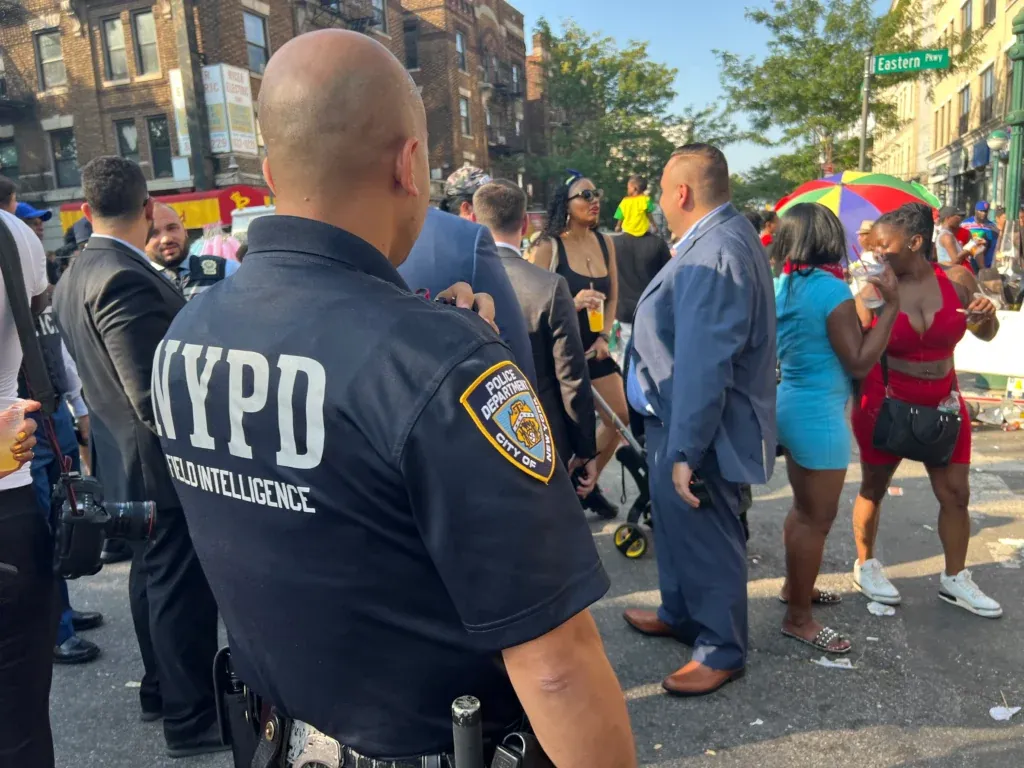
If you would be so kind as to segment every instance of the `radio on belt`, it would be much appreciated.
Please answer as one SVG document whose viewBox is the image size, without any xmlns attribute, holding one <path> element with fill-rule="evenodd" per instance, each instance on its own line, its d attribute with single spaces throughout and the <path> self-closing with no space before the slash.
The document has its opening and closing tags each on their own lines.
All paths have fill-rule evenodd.
<svg viewBox="0 0 1024 768">
<path fill-rule="evenodd" d="M 479 700 L 471 696 L 461 696 L 453 702 L 452 710 L 455 768 L 484 768 L 482 725 Z M 533 734 L 516 732 L 508 735 L 496 749 L 490 768 L 555 768 Z"/>
</svg>

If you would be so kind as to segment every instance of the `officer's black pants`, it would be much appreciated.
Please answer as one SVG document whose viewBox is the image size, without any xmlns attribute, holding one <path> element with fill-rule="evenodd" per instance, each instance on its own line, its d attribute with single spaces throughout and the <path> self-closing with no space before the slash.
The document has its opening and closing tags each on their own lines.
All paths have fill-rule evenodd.
<svg viewBox="0 0 1024 768">
<path fill-rule="evenodd" d="M 53 571 L 53 542 L 46 522 L 39 512 L 32 485 L 0 492 L 0 562 L 16 567 L 19 574 L 0 573 L 0 768 L 54 768 L 54 758 L 49 715 L 49 697 L 52 677 L 53 647 L 58 615 L 55 605 L 56 592 Z"/>
<path fill-rule="evenodd" d="M 140 691 L 141 706 L 145 712 L 162 712 L 165 739 L 169 745 L 177 746 L 195 739 L 216 721 L 212 669 L 217 646 L 217 607 L 193 547 L 182 509 L 160 509 L 152 540 L 147 545 L 136 545 L 130 573 L 129 588 L 132 613 L 145 671 Z"/>
</svg>

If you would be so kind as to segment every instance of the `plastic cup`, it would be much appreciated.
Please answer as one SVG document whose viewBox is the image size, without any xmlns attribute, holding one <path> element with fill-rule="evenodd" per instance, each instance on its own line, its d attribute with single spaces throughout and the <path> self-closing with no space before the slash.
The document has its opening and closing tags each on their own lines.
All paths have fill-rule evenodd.
<svg viewBox="0 0 1024 768">
<path fill-rule="evenodd" d="M 883 306 L 885 302 L 876 286 L 869 282 L 869 278 L 881 275 L 885 269 L 885 265 L 877 262 L 861 260 L 851 264 L 849 271 L 854 283 L 855 293 L 861 300 L 865 307 L 872 309 Z"/>
<path fill-rule="evenodd" d="M 604 313 L 604 308 L 605 304 L 603 299 L 598 301 L 598 306 L 595 308 L 587 307 L 589 326 L 590 330 L 595 333 L 599 333 L 603 331 L 605 322 Z"/>
<path fill-rule="evenodd" d="M 18 469 L 19 463 L 15 458 L 11 448 L 17 440 L 18 431 L 25 418 L 25 411 L 21 400 L 14 398 L 0 398 L 0 472 L 10 472 Z"/>
</svg>

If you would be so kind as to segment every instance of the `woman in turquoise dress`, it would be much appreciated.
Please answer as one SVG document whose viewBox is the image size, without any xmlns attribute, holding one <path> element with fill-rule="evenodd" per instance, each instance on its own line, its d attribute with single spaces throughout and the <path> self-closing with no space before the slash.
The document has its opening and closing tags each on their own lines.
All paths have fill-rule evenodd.
<svg viewBox="0 0 1024 768">
<path fill-rule="evenodd" d="M 782 378 L 778 389 L 777 410 L 779 440 L 783 448 L 794 501 L 784 526 L 787 578 L 780 599 L 788 605 L 781 632 L 828 653 L 848 653 L 852 645 L 836 631 L 815 621 L 811 603 L 826 605 L 840 602 L 840 596 L 815 588 L 826 539 L 836 516 L 851 454 L 852 437 L 845 407 L 851 395 L 851 380 L 863 378 L 879 360 L 887 344 L 899 308 L 896 278 L 887 266 L 882 276 L 873 279 L 885 301 L 876 326 L 864 334 L 841 264 L 846 254 L 846 240 L 840 220 L 825 207 L 812 203 L 793 206 L 782 218 L 775 240 L 777 258 L 784 259 L 783 273 L 776 287 L 777 339 Z"/>
</svg>

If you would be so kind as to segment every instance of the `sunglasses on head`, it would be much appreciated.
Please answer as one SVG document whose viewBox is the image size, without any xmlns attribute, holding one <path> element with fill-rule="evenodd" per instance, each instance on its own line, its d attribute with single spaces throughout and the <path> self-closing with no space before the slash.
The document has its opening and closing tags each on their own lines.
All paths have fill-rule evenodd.
<svg viewBox="0 0 1024 768">
<path fill-rule="evenodd" d="M 598 201 L 602 199 L 603 195 L 603 190 L 599 189 L 585 189 L 578 193 L 569 197 L 569 201 L 580 198 L 587 202 Z"/>
</svg>

